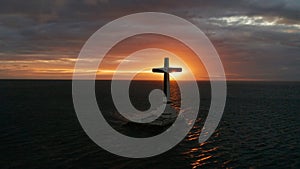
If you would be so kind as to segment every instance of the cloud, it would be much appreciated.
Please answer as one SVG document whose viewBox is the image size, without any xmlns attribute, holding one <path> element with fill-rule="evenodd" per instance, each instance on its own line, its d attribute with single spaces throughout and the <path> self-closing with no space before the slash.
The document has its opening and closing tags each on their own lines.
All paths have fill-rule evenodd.
<svg viewBox="0 0 300 169">
<path fill-rule="evenodd" d="M 209 21 L 216 24 L 220 26 L 242 26 L 246 25 L 253 26 L 259 26 L 263 27 L 274 26 L 279 27 L 283 29 L 293 29 L 296 31 L 300 31 L 300 21 L 298 25 L 298 23 L 294 23 L 292 24 L 284 22 L 282 18 L 276 17 L 271 17 L 273 18 L 268 17 L 266 18 L 262 16 L 232 16 L 228 17 L 210 18 L 209 17 Z"/>
<path fill-rule="evenodd" d="M 108 22 L 121 16 L 137 12 L 154 11 L 171 13 L 189 20 L 195 24 L 209 36 L 224 62 L 227 73 L 240 78 L 258 78 L 292 80 L 300 80 L 299 76 L 300 32 L 300 0 L 268 0 L 263 2 L 258 0 L 222 1 L 192 0 L 188 1 L 176 0 L 172 1 L 166 0 L 139 1 L 131 0 L 52 0 L 37 1 L 33 0 L 24 1 L 12 0 L 1 0 L 0 5 L 0 62 L 9 64 L 9 61 L 32 61 L 41 60 L 58 61 L 64 58 L 76 58 L 82 46 L 92 33 Z M 4 76 L 6 70 L 2 70 L 0 78 Z"/>
</svg>

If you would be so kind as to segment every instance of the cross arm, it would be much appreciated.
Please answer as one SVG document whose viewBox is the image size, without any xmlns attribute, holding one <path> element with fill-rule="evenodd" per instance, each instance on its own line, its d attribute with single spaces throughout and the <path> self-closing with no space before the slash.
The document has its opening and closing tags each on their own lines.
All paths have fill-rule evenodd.
<svg viewBox="0 0 300 169">
<path fill-rule="evenodd" d="M 175 68 L 169 67 L 171 68 L 154 68 L 153 67 L 152 72 L 161 73 L 167 73 L 178 72 L 182 72 L 182 68 Z"/>
</svg>

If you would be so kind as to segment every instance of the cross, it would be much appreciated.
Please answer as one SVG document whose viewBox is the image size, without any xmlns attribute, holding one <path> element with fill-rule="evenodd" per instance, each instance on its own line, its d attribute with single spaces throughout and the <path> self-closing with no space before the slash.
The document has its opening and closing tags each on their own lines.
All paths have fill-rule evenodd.
<svg viewBox="0 0 300 169">
<path fill-rule="evenodd" d="M 164 58 L 164 67 L 162 68 L 154 68 L 153 67 L 152 72 L 160 73 L 164 73 L 164 92 L 167 98 L 167 103 L 171 103 L 170 98 L 170 84 L 169 73 L 176 72 L 182 72 L 182 68 L 175 68 L 169 67 L 169 58 Z"/>
</svg>

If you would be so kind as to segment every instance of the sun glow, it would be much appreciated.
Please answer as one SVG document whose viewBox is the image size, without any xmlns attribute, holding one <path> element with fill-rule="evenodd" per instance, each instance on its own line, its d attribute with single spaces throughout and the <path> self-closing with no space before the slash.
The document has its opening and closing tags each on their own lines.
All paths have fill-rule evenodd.
<svg viewBox="0 0 300 169">
<path fill-rule="evenodd" d="M 100 79 L 103 77 L 111 75 L 115 79 L 123 79 L 146 80 L 163 80 L 163 75 L 159 73 L 153 73 L 151 68 L 160 68 L 164 67 L 164 58 L 167 57 L 170 59 L 170 67 L 177 67 L 182 68 L 183 72 L 174 72 L 170 73 L 171 79 L 182 80 L 190 80 L 192 79 L 190 75 L 188 75 L 189 71 L 188 67 L 179 57 L 172 53 L 168 51 L 160 49 L 155 48 L 145 49 L 137 51 L 131 54 L 125 58 L 126 62 L 121 62 L 117 65 L 116 69 L 104 69 L 100 67 L 97 74 Z M 104 68 L 108 66 L 103 65 Z"/>
<path fill-rule="evenodd" d="M 193 72 L 196 79 L 206 79 L 206 71 L 203 65 L 201 67 L 201 62 L 197 61 L 198 57 L 187 47 L 175 40 L 168 37 L 164 37 L 159 35 L 138 35 L 117 43 L 105 56 L 101 56 L 94 58 L 93 57 L 81 59 L 82 63 L 87 64 L 84 68 L 76 71 L 80 74 L 80 78 L 85 79 L 90 79 L 92 73 L 96 73 L 96 80 L 110 80 L 115 74 L 117 79 L 128 80 L 132 78 L 135 80 L 163 80 L 163 74 L 155 73 L 152 72 L 152 68 L 164 67 L 164 57 L 170 57 L 170 67 L 178 67 L 182 68 L 182 72 L 176 72 L 170 73 L 170 80 L 192 80 L 188 77 L 189 72 Z M 51 55 L 45 55 L 45 59 L 14 60 L 5 60 L 0 63 L 0 72 L 6 72 L 2 77 L 18 78 L 21 77 L 25 79 L 27 78 L 40 79 L 72 79 L 75 63 L 79 59 L 65 56 L 57 57 L 57 59 L 48 59 Z M 94 70 L 90 69 L 88 65 L 98 61 L 99 57 L 103 57 L 98 69 Z M 96 53 L 92 55 L 98 56 L 98 54 Z M 36 57 L 34 54 L 32 57 Z"/>
</svg>

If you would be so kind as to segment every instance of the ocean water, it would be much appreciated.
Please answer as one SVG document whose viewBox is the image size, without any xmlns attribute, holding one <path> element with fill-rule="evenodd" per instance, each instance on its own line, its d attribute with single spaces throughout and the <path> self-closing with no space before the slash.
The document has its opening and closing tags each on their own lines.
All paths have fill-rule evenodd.
<svg viewBox="0 0 300 169">
<path fill-rule="evenodd" d="M 85 133 L 79 123 L 74 110 L 72 100 L 71 81 L 31 80 L 1 80 L 0 86 L 0 168 L 95 168 L 132 169 L 136 168 L 157 169 L 176 168 L 180 169 L 189 168 L 300 168 L 300 82 L 228 82 L 228 92 L 225 110 L 221 121 L 217 129 L 210 139 L 204 143 L 198 144 L 198 138 L 210 105 L 210 82 L 198 82 L 201 98 L 201 103 L 198 117 L 196 123 L 185 139 L 172 149 L 158 156 L 141 159 L 133 159 L 121 157 L 112 154 L 97 146 Z M 138 128 L 130 128 L 123 125 L 124 121 L 119 116 L 111 101 L 109 81 L 96 81 L 96 91 L 99 107 L 110 124 L 117 130 L 130 136 L 139 137 L 145 137 L 158 134 L 154 131 L 142 131 Z M 132 83 L 130 90 L 131 101 L 136 108 L 142 110 L 149 108 L 148 95 L 151 90 L 162 86 L 160 82 L 138 81 Z M 172 100 L 180 99 L 176 84 L 172 84 Z M 175 101 L 173 106 L 178 108 L 180 104 Z"/>
</svg>

